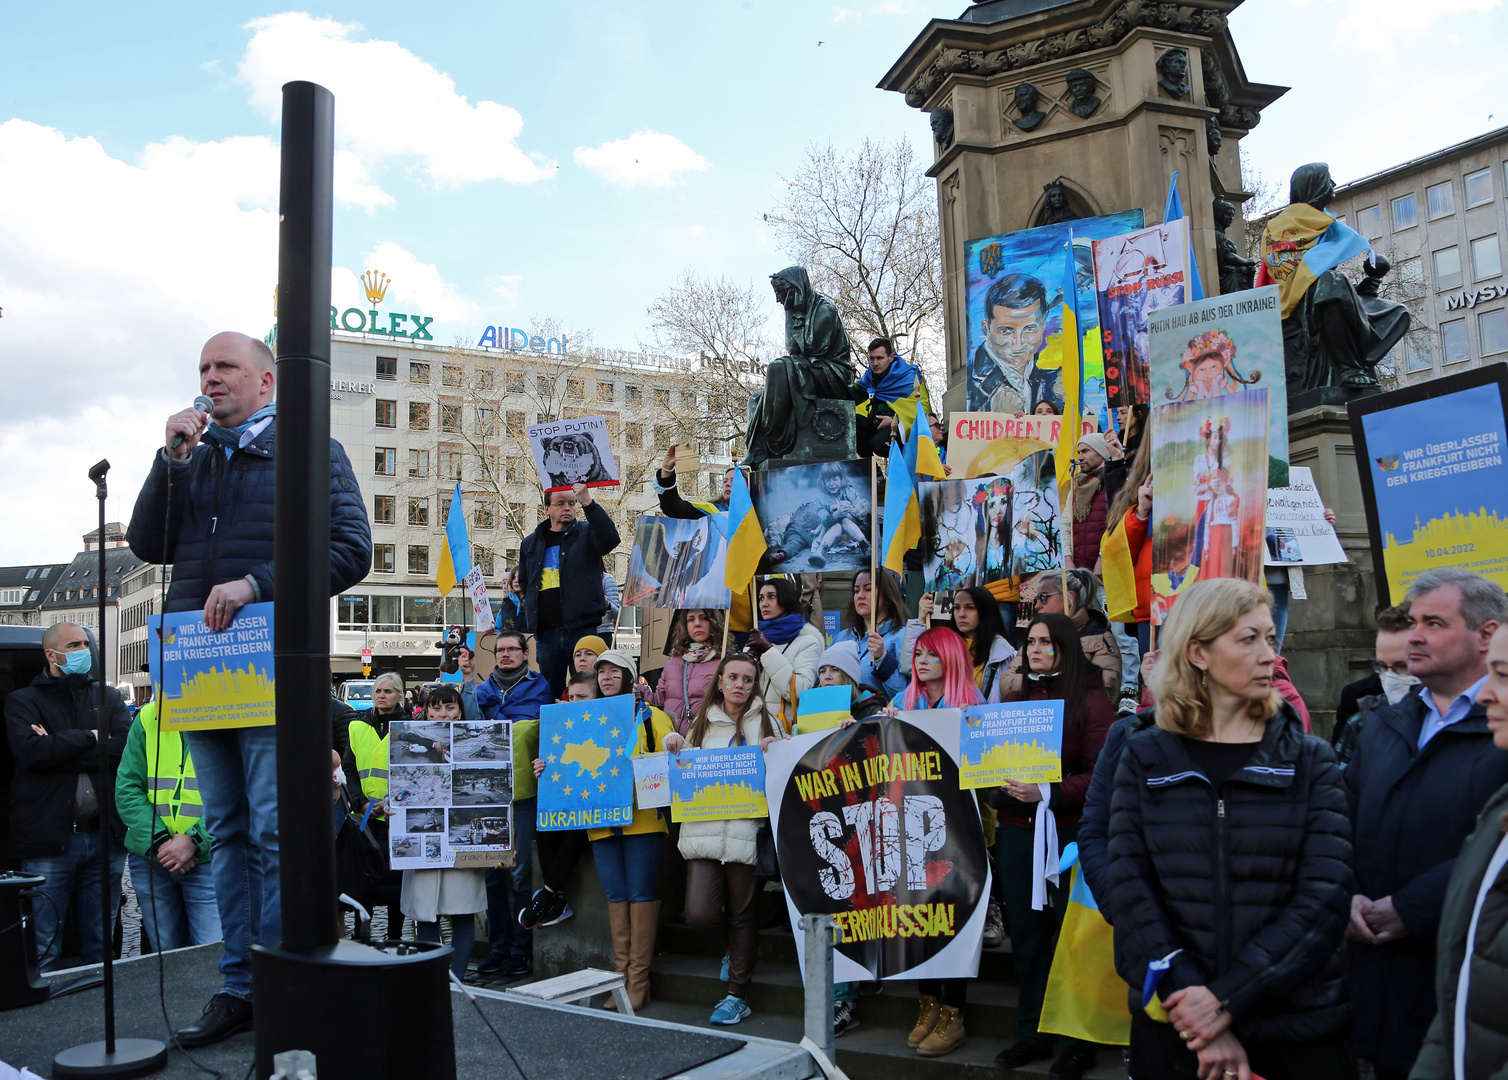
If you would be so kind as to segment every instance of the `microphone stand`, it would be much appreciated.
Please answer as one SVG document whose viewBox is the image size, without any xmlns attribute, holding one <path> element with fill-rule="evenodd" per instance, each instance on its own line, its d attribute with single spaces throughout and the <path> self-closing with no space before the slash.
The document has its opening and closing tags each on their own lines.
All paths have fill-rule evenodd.
<svg viewBox="0 0 1508 1080">
<path fill-rule="evenodd" d="M 114 799 L 109 760 L 110 714 L 108 709 L 105 616 L 108 592 L 105 540 L 108 459 L 99 461 L 87 474 L 95 483 L 99 508 L 98 557 L 98 642 L 100 665 L 96 710 L 98 763 L 97 796 L 100 809 L 101 917 L 102 969 L 104 1005 L 104 1040 L 77 1045 L 56 1055 L 53 1062 L 53 1078 L 86 1077 L 130 1078 L 157 1072 L 167 1065 L 167 1051 L 162 1041 L 147 1039 L 117 1039 L 115 1033 L 113 966 L 113 919 L 115 898 L 111 891 L 110 854 L 111 836 L 109 814 Z"/>
</svg>

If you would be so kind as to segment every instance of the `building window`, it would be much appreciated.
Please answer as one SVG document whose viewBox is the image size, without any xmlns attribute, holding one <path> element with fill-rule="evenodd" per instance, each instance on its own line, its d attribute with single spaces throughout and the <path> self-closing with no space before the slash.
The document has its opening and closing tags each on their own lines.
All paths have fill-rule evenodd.
<svg viewBox="0 0 1508 1080">
<path fill-rule="evenodd" d="M 599 401 L 608 402 L 613 402 L 615 399 L 615 384 L 612 382 L 601 381 L 597 383 L 597 397 Z"/>
<path fill-rule="evenodd" d="M 1405 338 L 1404 349 L 1407 370 L 1411 372 L 1426 371 L 1432 369 L 1432 362 L 1428 349 L 1427 338 L 1422 335 L 1416 335 L 1410 334 Z"/>
<path fill-rule="evenodd" d="M 493 390 L 495 383 L 495 373 L 491 370 L 482 369 L 477 371 L 476 376 L 476 389 L 481 390 Z"/>
<path fill-rule="evenodd" d="M 639 386 L 631 384 L 625 384 L 625 402 L 633 404 L 641 403 L 642 398 L 641 389 Z"/>
<path fill-rule="evenodd" d="M 397 428 L 397 400 L 376 399 L 375 404 L 375 426 L 386 428 Z"/>
<path fill-rule="evenodd" d="M 461 366 L 449 365 L 444 365 L 442 369 L 442 381 L 445 386 L 456 387 L 461 387 L 463 384 L 463 372 Z"/>
<path fill-rule="evenodd" d="M 376 357 L 376 379 L 386 381 L 397 381 L 397 358 Z"/>
<path fill-rule="evenodd" d="M 448 480 L 454 480 L 458 481 L 462 479 L 462 464 L 463 454 L 459 451 L 441 450 L 440 459 L 442 478 Z"/>
<path fill-rule="evenodd" d="M 505 372 L 505 388 L 507 393 L 523 393 L 525 388 L 525 379 L 523 373 L 519 372 Z"/>
<path fill-rule="evenodd" d="M 476 449 L 475 454 L 475 462 L 477 469 L 475 479 L 489 482 L 494 478 L 495 470 L 493 464 L 494 456 L 481 449 Z"/>
<path fill-rule="evenodd" d="M 424 575 L 429 573 L 429 549 L 427 545 L 409 545 L 408 550 L 408 573 L 416 575 Z"/>
<path fill-rule="evenodd" d="M 479 529 L 492 529 L 496 527 L 496 503 L 489 499 L 479 499 L 474 503 L 473 516 L 473 525 Z"/>
<path fill-rule="evenodd" d="M 450 510 L 452 503 L 452 499 L 447 497 L 442 493 L 438 501 L 438 505 L 440 512 L 438 525 L 442 528 L 447 527 Z"/>
<path fill-rule="evenodd" d="M 555 422 L 556 418 L 554 414 L 550 412 L 544 412 L 542 411 L 537 414 L 537 423 L 544 424 Z"/>
<path fill-rule="evenodd" d="M 1474 279 L 1479 281 L 1488 278 L 1500 276 L 1502 272 L 1501 255 L 1497 235 L 1472 240 L 1471 253 Z"/>
<path fill-rule="evenodd" d="M 1481 342 L 1481 351 L 1484 356 L 1499 352 L 1508 351 L 1508 310 L 1499 309 L 1479 315 L 1479 334 Z"/>
<path fill-rule="evenodd" d="M 683 391 L 681 395 L 682 407 L 687 410 L 695 410 L 699 407 L 698 394 L 694 391 Z"/>
<path fill-rule="evenodd" d="M 1443 362 L 1447 364 L 1468 360 L 1470 355 L 1465 319 L 1460 319 L 1442 323 L 1440 328 L 1442 339 Z"/>
<path fill-rule="evenodd" d="M 671 405 L 671 398 L 669 389 L 661 388 L 654 388 L 652 391 L 652 399 L 654 407 L 669 409 Z"/>
<path fill-rule="evenodd" d="M 338 625 L 340 630 L 364 630 L 369 624 L 369 596 L 360 596 L 342 595 L 338 602 Z"/>
<path fill-rule="evenodd" d="M 408 501 L 408 524 L 415 526 L 429 526 L 429 501 L 428 497 L 416 498 L 410 497 Z"/>
<path fill-rule="evenodd" d="M 373 501 L 373 522 L 377 524 L 395 524 L 395 497 L 390 495 L 375 495 Z"/>
<path fill-rule="evenodd" d="M 1469 174 L 1464 178 L 1466 202 L 1466 207 L 1472 207 L 1491 202 L 1493 198 L 1491 175 L 1490 169 L 1483 169 L 1476 172 Z"/>
<path fill-rule="evenodd" d="M 384 476 L 396 476 L 396 448 L 376 447 L 375 454 L 374 474 Z"/>
<path fill-rule="evenodd" d="M 441 432 L 459 434 L 462 429 L 462 407 L 458 405 L 441 404 L 440 408 Z"/>
<path fill-rule="evenodd" d="M 29 581 L 35 578 L 37 571 L 35 567 L 28 569 L 28 570 L 24 578 Z"/>
<path fill-rule="evenodd" d="M 373 572 L 391 574 L 395 572 L 395 545 L 390 543 L 379 543 L 373 545 Z"/>
<path fill-rule="evenodd" d="M 523 411 L 508 410 L 505 415 L 505 430 L 507 435 L 511 437 L 521 437 L 525 436 L 526 415 Z"/>
<path fill-rule="evenodd" d="M 554 393 L 554 381 L 550 378 L 544 375 L 536 375 L 536 390 L 537 394 L 544 397 L 548 397 Z"/>
<path fill-rule="evenodd" d="M 1382 236 L 1384 231 L 1380 206 L 1372 206 L 1356 211 L 1356 230 L 1367 238 L 1377 238 Z"/>
<path fill-rule="evenodd" d="M 476 434 L 485 437 L 496 436 L 497 432 L 496 425 L 496 412 L 493 408 L 476 407 Z"/>
<path fill-rule="evenodd" d="M 6 589 L 0 590 L 0 605 L 8 605 L 19 604 L 23 602 L 25 597 L 26 591 L 23 587 L 16 589 Z"/>
<path fill-rule="evenodd" d="M 663 424 L 654 426 L 653 432 L 654 438 L 653 444 L 656 448 L 669 445 L 677 441 L 677 427 L 672 424 Z"/>
<path fill-rule="evenodd" d="M 494 566 L 494 556 L 490 550 L 479 545 L 473 545 L 473 565 L 479 569 L 484 577 L 495 577 Z"/>
<path fill-rule="evenodd" d="M 428 384 L 430 380 L 430 364 L 426 362 L 410 361 L 409 366 L 409 379 L 410 383 Z"/>
<path fill-rule="evenodd" d="M 409 462 L 408 475 L 413 478 L 427 478 L 429 474 L 430 462 L 430 452 L 426 450 L 418 450 L 410 449 L 409 454 Z"/>
<path fill-rule="evenodd" d="M 1417 225 L 1417 202 L 1415 194 L 1411 193 L 1391 201 L 1392 219 L 1394 231 L 1410 228 Z"/>
<path fill-rule="evenodd" d="M 629 422 L 624 425 L 624 443 L 626 448 L 638 449 L 642 448 L 643 438 L 643 425 L 635 422 Z"/>
<path fill-rule="evenodd" d="M 1435 283 L 1436 289 L 1441 291 L 1459 288 L 1462 284 L 1462 275 L 1459 249 L 1454 247 L 1433 252 Z"/>
<path fill-rule="evenodd" d="M 430 407 L 428 402 L 410 402 L 409 409 L 409 430 L 429 430 L 430 424 Z"/>
<path fill-rule="evenodd" d="M 577 401 L 583 400 L 585 396 L 585 380 L 576 378 L 568 378 L 566 392 L 568 400 Z"/>
<path fill-rule="evenodd" d="M 1406 300 L 1417 299 L 1424 295 L 1425 285 L 1421 257 L 1413 257 L 1397 263 L 1398 279 L 1402 298 Z"/>
<path fill-rule="evenodd" d="M 1431 220 L 1454 213 L 1453 187 L 1449 181 L 1428 188 L 1427 193 L 1429 216 Z"/>
<path fill-rule="evenodd" d="M 521 471 L 518 461 L 514 458 L 510 457 L 505 462 L 505 481 L 509 484 L 518 484 L 522 482 L 521 477 Z"/>
<path fill-rule="evenodd" d="M 524 504 L 519 502 L 508 502 L 508 510 L 510 526 L 517 532 L 524 532 L 525 522 L 524 518 L 525 508 Z"/>
</svg>

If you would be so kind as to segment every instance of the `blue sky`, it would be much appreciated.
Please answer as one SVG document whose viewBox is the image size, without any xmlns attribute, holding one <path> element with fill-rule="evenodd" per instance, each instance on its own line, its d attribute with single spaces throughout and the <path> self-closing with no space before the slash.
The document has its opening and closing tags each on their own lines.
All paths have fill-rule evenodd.
<svg viewBox="0 0 1508 1080">
<path fill-rule="evenodd" d="M 956 17 L 966 0 L 846 0 L 842 4 L 715 0 L 704 3 L 333 4 L 313 10 L 249 4 L 9 5 L 0 94 L 0 349 L 9 391 L 0 397 L 0 497 L 9 505 L 48 507 L 30 529 L 0 533 L 0 563 L 66 558 L 90 524 L 89 490 L 71 482 L 103 454 L 118 464 L 111 515 L 124 521 L 166 414 L 193 396 L 196 352 L 209 333 L 226 326 L 266 330 L 275 275 L 277 87 L 287 77 L 313 78 L 338 88 L 337 303 L 357 303 L 356 274 L 375 265 L 394 279 L 387 307 L 435 316 L 436 340 L 476 336 L 487 322 L 526 326 L 531 315 L 554 318 L 599 344 L 630 348 L 648 337 L 643 311 L 684 269 L 757 281 L 788 263 L 763 220 L 808 144 L 908 137 L 929 154 L 926 118 L 874 84 L 930 17 Z M 1415 0 L 1246 0 L 1231 24 L 1250 78 L 1293 86 L 1246 141 L 1259 168 L 1276 180 L 1308 160 L 1329 160 L 1343 181 L 1508 122 L 1496 55 L 1508 35 L 1503 0 L 1434 0 L 1422 15 Z"/>
</svg>

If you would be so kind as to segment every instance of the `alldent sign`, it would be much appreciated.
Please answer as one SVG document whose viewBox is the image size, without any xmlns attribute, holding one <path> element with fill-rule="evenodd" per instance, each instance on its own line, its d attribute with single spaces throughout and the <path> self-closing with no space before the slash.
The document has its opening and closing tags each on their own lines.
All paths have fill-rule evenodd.
<svg viewBox="0 0 1508 1080">
<path fill-rule="evenodd" d="M 563 333 L 557 338 L 546 339 L 539 335 L 532 335 L 521 329 L 490 325 L 485 327 L 478 342 L 478 347 L 488 347 L 516 351 L 527 351 L 537 353 L 568 355 L 568 336 Z"/>
</svg>

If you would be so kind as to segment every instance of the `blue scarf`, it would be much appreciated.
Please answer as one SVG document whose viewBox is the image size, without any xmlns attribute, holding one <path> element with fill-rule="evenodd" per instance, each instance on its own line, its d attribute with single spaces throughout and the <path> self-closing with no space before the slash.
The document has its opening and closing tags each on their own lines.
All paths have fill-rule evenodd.
<svg viewBox="0 0 1508 1080">
<path fill-rule="evenodd" d="M 872 368 L 867 368 L 859 380 L 859 385 L 867 397 L 888 403 L 907 397 L 914 391 L 918 370 L 897 354 L 876 385 Z"/>
<path fill-rule="evenodd" d="M 242 445 L 242 437 L 254 426 L 262 420 L 276 415 L 276 401 L 251 414 L 247 420 L 233 428 L 225 427 L 212 423 L 206 429 L 202 436 L 203 440 L 223 449 L 228 458 Z"/>
<path fill-rule="evenodd" d="M 785 615 L 775 619 L 762 622 L 759 627 L 760 631 L 773 643 L 779 645 L 787 644 L 795 639 L 807 620 L 800 613 Z"/>
</svg>

